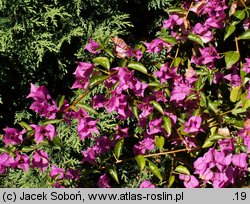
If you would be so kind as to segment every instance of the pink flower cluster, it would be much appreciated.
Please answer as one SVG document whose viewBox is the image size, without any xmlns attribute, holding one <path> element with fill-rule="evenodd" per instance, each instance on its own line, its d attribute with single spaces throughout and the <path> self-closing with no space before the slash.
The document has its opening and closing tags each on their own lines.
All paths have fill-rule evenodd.
<svg viewBox="0 0 250 204">
<path fill-rule="evenodd" d="M 31 84 L 31 89 L 30 93 L 27 97 L 27 98 L 31 98 L 35 101 L 31 104 L 30 109 L 37 113 L 42 117 L 52 119 L 56 118 L 56 114 L 58 110 L 55 100 L 51 98 L 47 89 L 43 86 L 38 87 L 33 84 Z"/>
<path fill-rule="evenodd" d="M 16 151 L 15 153 L 15 157 L 14 157 L 11 155 L 6 153 L 2 153 L 0 156 L 0 173 L 3 174 L 7 171 L 6 170 L 8 167 L 13 168 L 23 169 L 26 173 L 27 172 L 29 168 L 40 168 L 43 173 L 45 172 L 48 167 L 49 163 L 49 161 L 48 154 L 43 150 L 36 150 L 33 155 L 32 158 L 32 163 L 29 156 L 25 154 L 21 154 L 20 152 Z"/>
<path fill-rule="evenodd" d="M 246 120 L 243 128 L 237 134 L 234 127 L 231 123 L 229 128 L 234 130 L 232 134 L 228 131 L 225 133 L 221 133 L 224 137 L 215 142 L 213 147 L 205 147 L 203 152 L 201 147 L 214 125 L 219 128 L 218 122 L 227 123 L 226 119 L 222 118 L 224 107 L 231 107 L 235 100 L 240 102 L 244 95 L 232 100 L 228 105 L 223 103 L 235 96 L 221 96 L 236 88 L 240 88 L 239 94 L 244 91 L 246 101 L 250 99 L 250 84 L 248 80 L 250 72 L 250 58 L 246 57 L 244 63 L 236 63 L 228 67 L 221 68 L 221 58 L 220 49 L 215 42 L 218 37 L 216 32 L 226 27 L 228 7 L 225 0 L 207 0 L 199 1 L 195 0 L 193 4 L 186 2 L 183 6 L 199 19 L 199 21 L 189 21 L 188 16 L 178 12 L 170 13 L 169 18 L 163 22 L 163 32 L 169 33 L 169 37 L 175 38 L 177 42 L 170 42 L 165 38 L 160 36 L 148 43 L 143 43 L 144 49 L 133 49 L 118 37 L 112 38 L 114 56 L 122 60 L 122 64 L 117 65 L 116 60 L 103 57 L 110 65 L 111 69 L 101 70 L 106 66 L 102 67 L 91 62 L 79 62 L 74 74 L 76 79 L 71 88 L 80 90 L 84 92 L 83 97 L 90 92 L 94 86 L 102 83 L 102 93 L 94 95 L 90 100 L 91 107 L 85 109 L 77 106 L 82 97 L 70 106 L 65 100 L 59 108 L 56 102 L 49 94 L 47 89 L 43 86 L 38 87 L 32 84 L 30 93 L 27 97 L 34 100 L 30 108 L 44 118 L 49 119 L 46 123 L 33 124 L 20 131 L 14 128 L 5 128 L 3 141 L 7 149 L 14 146 L 15 150 L 9 154 L 9 149 L 0 155 L 0 173 L 4 174 L 8 168 L 17 168 L 26 171 L 30 168 L 39 168 L 44 174 L 47 170 L 56 187 L 63 187 L 63 180 L 78 180 L 80 176 L 79 172 L 73 168 L 64 168 L 59 165 L 51 164 L 49 155 L 40 147 L 42 142 L 48 139 L 48 143 L 53 143 L 57 136 L 56 125 L 51 123 L 52 119 L 59 119 L 70 126 L 76 125 L 80 143 L 85 145 L 79 156 L 81 165 L 87 168 L 91 165 L 91 172 L 96 166 L 101 174 L 97 184 L 100 188 L 111 188 L 110 180 L 105 168 L 100 161 L 105 157 L 104 161 L 109 165 L 120 159 L 113 156 L 117 143 L 124 139 L 131 147 L 125 147 L 127 153 L 132 152 L 131 157 L 153 153 L 164 150 L 175 151 L 184 148 L 188 159 L 194 161 L 193 167 L 194 171 L 189 174 L 180 173 L 179 178 L 187 188 L 194 188 L 204 186 L 212 186 L 216 188 L 229 187 L 237 187 L 246 178 L 249 164 L 248 157 L 250 150 L 250 126 L 249 113 L 243 108 L 239 110 L 245 113 L 240 116 Z M 100 124 L 101 119 L 97 116 L 101 112 L 105 114 L 115 114 L 116 126 L 104 133 Z M 84 49 L 97 56 L 105 51 L 97 42 L 91 39 Z M 158 62 L 147 62 L 147 55 L 158 56 L 164 52 L 165 58 Z M 22 144 L 28 141 L 33 145 L 30 155 L 22 153 Z M 145 180 L 140 184 L 139 188 L 155 188 L 154 181 Z M 178 57 L 179 52 L 188 40 L 188 45 L 193 43 L 192 52 L 188 46 L 184 53 Z M 156 148 L 158 136 L 164 136 L 163 148 Z M 190 34 L 196 36 L 199 40 L 189 42 Z M 242 108 L 243 102 L 237 104 L 237 108 Z M 192 151 L 200 155 L 196 159 Z M 159 178 L 159 172 L 153 174 Z M 248 22 L 244 21 L 246 28 Z M 92 115 L 90 110 L 96 113 Z M 192 157 L 188 154 L 192 152 Z M 222 84 L 223 90 L 220 90 Z M 145 63 L 145 67 L 141 62 Z M 93 83 L 96 79 L 97 83 Z M 185 159 L 181 162 L 185 163 Z"/>
</svg>

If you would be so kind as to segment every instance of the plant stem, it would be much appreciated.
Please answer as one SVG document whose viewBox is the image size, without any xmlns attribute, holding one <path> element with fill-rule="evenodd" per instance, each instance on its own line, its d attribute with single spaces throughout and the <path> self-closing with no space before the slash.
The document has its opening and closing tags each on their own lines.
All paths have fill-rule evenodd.
<svg viewBox="0 0 250 204">
<path fill-rule="evenodd" d="M 141 155 L 145 158 L 147 158 L 159 156 L 170 154 L 174 154 L 176 153 L 188 151 L 189 150 L 185 148 L 185 149 L 172 150 L 170 151 L 157 153 L 146 155 Z M 134 157 L 132 158 L 127 159 L 123 160 L 118 160 L 117 159 L 116 164 L 122 163 L 128 161 L 134 160 L 135 159 Z"/>
<path fill-rule="evenodd" d="M 185 16 L 185 20 L 187 18 L 191 8 L 193 6 L 194 2 L 192 2 Z"/>
<path fill-rule="evenodd" d="M 175 56 L 171 63 L 170 67 L 172 67 L 176 58 L 178 57 L 179 52 L 180 48 L 180 44 L 178 44 L 178 48 L 177 48 Z"/>
<path fill-rule="evenodd" d="M 180 128 L 178 128 L 177 131 L 177 133 L 182 142 L 185 144 L 187 150 L 190 151 L 191 149 L 183 137 L 180 132 Z"/>
<path fill-rule="evenodd" d="M 245 8 L 247 9 L 248 8 L 243 0 L 240 0 L 240 1 Z"/>
<path fill-rule="evenodd" d="M 98 85 L 104 81 L 101 81 L 96 83 L 91 87 L 88 87 L 85 93 L 84 93 L 77 99 L 71 104 L 73 105 L 71 105 L 64 110 L 64 112 L 66 112 L 74 107 L 85 97 L 86 97 L 87 93 L 88 95 L 92 89 L 97 85 Z M 109 72 L 109 77 L 117 73 L 119 71 L 115 71 L 110 73 Z"/>
<path fill-rule="evenodd" d="M 235 41 L 237 53 L 240 55 L 239 44 L 238 43 L 238 39 L 239 38 L 235 37 Z M 242 63 L 240 59 L 240 64 L 242 67 Z"/>
<path fill-rule="evenodd" d="M 227 115 L 227 114 L 232 112 L 233 110 L 234 109 L 230 110 L 229 110 L 225 112 L 220 114 L 219 116 L 222 116 Z"/>
</svg>

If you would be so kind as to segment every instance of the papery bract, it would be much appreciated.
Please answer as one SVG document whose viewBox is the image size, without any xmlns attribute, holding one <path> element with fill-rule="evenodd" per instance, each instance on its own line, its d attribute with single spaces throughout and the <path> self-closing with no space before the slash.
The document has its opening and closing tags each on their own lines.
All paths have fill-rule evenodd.
<svg viewBox="0 0 250 204">
<path fill-rule="evenodd" d="M 52 167 L 50 173 L 50 177 L 54 179 L 55 178 L 59 179 L 63 179 L 64 178 L 64 174 L 65 170 L 62 168 L 57 167 L 56 165 L 52 165 Z"/>
<path fill-rule="evenodd" d="M 48 167 L 49 163 L 49 161 L 48 154 L 43 150 L 36 150 L 33 155 L 33 159 L 32 161 L 33 167 L 36 167 L 41 169 L 42 173 L 44 173 Z"/>
<path fill-rule="evenodd" d="M 149 180 L 147 180 L 143 181 L 140 185 L 140 188 L 155 188 L 155 185 L 150 182 Z"/>
<path fill-rule="evenodd" d="M 143 139 L 142 141 L 140 141 L 138 145 L 135 145 L 133 150 L 135 155 L 141 155 L 145 154 L 145 153 L 148 149 L 149 151 L 154 149 L 155 148 L 155 144 L 153 139 L 149 138 L 147 138 Z"/>
<path fill-rule="evenodd" d="M 8 164 L 9 156 L 7 153 L 3 153 L 1 154 L 0 155 L 0 174 L 4 174 L 6 171 L 7 167 L 9 167 L 9 162 Z"/>
<path fill-rule="evenodd" d="M 90 39 L 90 41 L 85 47 L 85 49 L 89 51 L 89 52 L 93 54 L 97 54 L 101 53 L 101 51 L 97 49 L 101 48 L 100 47 L 98 43 L 92 39 Z"/>
<path fill-rule="evenodd" d="M 180 180 L 183 180 L 184 182 L 184 186 L 187 188 L 195 188 L 199 187 L 199 181 L 192 175 L 188 175 L 180 174 L 179 176 Z"/>
<path fill-rule="evenodd" d="M 106 174 L 102 174 L 104 175 L 100 176 L 98 183 L 98 187 L 101 188 L 110 188 L 111 186 L 109 184 L 109 179 L 107 175 Z"/>
<path fill-rule="evenodd" d="M 17 168 L 22 169 L 23 169 L 24 172 L 27 172 L 30 166 L 30 160 L 29 156 L 28 156 L 25 154 L 21 154 L 18 152 L 15 154 L 17 155 L 15 161 L 16 159 L 17 165 L 16 163 L 17 167 Z"/>
<path fill-rule="evenodd" d="M 78 88 L 82 89 L 86 89 L 89 83 L 90 75 L 92 74 L 94 67 L 94 65 L 86 62 L 79 62 L 79 63 L 74 73 L 73 72 L 74 76 L 75 74 L 76 80 L 72 86 L 71 88 L 73 89 Z"/>
<path fill-rule="evenodd" d="M 92 137 L 92 134 L 99 134 L 99 132 L 96 125 L 97 121 L 92 119 L 93 118 L 87 117 L 81 119 L 79 119 L 79 122 L 77 128 L 80 140 L 84 140 L 83 139 Z"/>
<path fill-rule="evenodd" d="M 30 126 L 35 130 L 35 140 L 38 145 L 41 141 L 44 141 L 45 137 L 48 137 L 52 142 L 53 138 L 57 135 L 55 128 L 52 124 L 49 124 L 45 126 L 35 125 L 34 124 Z"/>
<path fill-rule="evenodd" d="M 5 144 L 5 146 L 8 146 L 9 144 L 16 145 L 21 144 L 23 140 L 23 134 L 27 131 L 23 129 L 20 133 L 17 129 L 13 128 L 6 127 L 6 128 L 2 129 L 6 132 L 5 133 L 3 141 Z"/>
</svg>

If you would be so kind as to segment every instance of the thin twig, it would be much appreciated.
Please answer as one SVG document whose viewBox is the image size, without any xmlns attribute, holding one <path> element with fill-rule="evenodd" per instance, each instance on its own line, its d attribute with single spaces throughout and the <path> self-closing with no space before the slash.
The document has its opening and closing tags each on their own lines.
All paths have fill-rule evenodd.
<svg viewBox="0 0 250 204">
<path fill-rule="evenodd" d="M 190 151 L 191 149 L 184 138 L 183 137 L 180 132 L 180 128 L 178 128 L 177 131 L 177 133 L 182 142 L 185 144 L 187 150 Z"/>
<path fill-rule="evenodd" d="M 185 148 L 185 149 L 172 150 L 170 151 L 157 153 L 146 155 L 141 155 L 145 158 L 147 158 L 159 156 L 170 154 L 174 154 L 176 153 L 188 151 L 189 150 Z M 136 159 L 134 158 L 135 157 L 123 160 L 117 160 L 116 163 L 117 164 L 129 161 Z"/>
<path fill-rule="evenodd" d="M 72 105 L 71 105 L 64 110 L 64 112 L 66 112 L 74 107 L 85 97 L 87 96 L 85 95 L 88 95 L 93 88 L 97 85 L 98 85 L 104 81 L 99 82 L 96 83 L 92 86 L 87 88 L 86 92 L 81 95 L 81 96 L 72 103 Z M 110 73 L 109 72 L 109 77 L 117 73 L 119 71 L 115 71 Z"/>
<path fill-rule="evenodd" d="M 243 0 L 240 0 L 240 1 L 245 8 L 247 9 L 248 8 Z"/>
</svg>

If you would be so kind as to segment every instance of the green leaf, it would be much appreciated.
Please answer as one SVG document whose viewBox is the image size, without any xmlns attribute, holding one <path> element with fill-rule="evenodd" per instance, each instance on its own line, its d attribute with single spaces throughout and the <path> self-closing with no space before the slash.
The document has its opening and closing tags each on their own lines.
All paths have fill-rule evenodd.
<svg viewBox="0 0 250 204">
<path fill-rule="evenodd" d="M 165 130 L 168 134 L 169 135 L 171 135 L 172 131 L 172 125 L 171 118 L 167 116 L 162 116 L 163 124 L 163 126 Z"/>
<path fill-rule="evenodd" d="M 176 172 L 187 175 L 191 175 L 190 174 L 189 170 L 184 166 L 180 165 L 176 167 L 175 170 Z"/>
<path fill-rule="evenodd" d="M 21 150 L 21 152 L 26 153 L 33 151 L 33 150 L 37 148 L 34 146 L 24 146 Z"/>
<path fill-rule="evenodd" d="M 246 112 L 246 109 L 242 108 L 238 108 L 240 109 L 234 109 L 232 110 L 232 114 L 235 115 Z"/>
<path fill-rule="evenodd" d="M 190 40 L 195 42 L 199 44 L 204 47 L 204 45 L 202 39 L 197 35 L 190 33 L 192 34 L 189 34 L 187 38 Z"/>
<path fill-rule="evenodd" d="M 56 100 L 56 103 L 59 110 L 64 104 L 65 96 L 65 95 L 59 95 Z"/>
<path fill-rule="evenodd" d="M 242 93 L 242 89 L 241 85 L 239 86 L 233 87 L 232 91 L 230 93 L 230 99 L 232 102 L 236 102 L 236 101 L 240 100 L 241 95 Z"/>
<path fill-rule="evenodd" d="M 121 154 L 123 147 L 124 143 L 124 139 L 120 140 L 116 143 L 114 150 L 115 156 L 117 160 L 118 160 Z"/>
<path fill-rule="evenodd" d="M 247 153 L 247 147 L 244 145 L 240 145 L 240 148 L 241 152 Z"/>
<path fill-rule="evenodd" d="M 148 86 L 153 87 L 160 87 L 161 86 L 159 82 L 153 81 L 155 82 L 150 82 L 148 85 Z"/>
<path fill-rule="evenodd" d="M 210 129 L 210 133 L 211 137 L 214 136 L 218 128 L 219 127 L 214 126 L 216 127 L 211 127 Z"/>
<path fill-rule="evenodd" d="M 115 167 L 113 166 L 109 168 L 108 167 L 108 171 L 112 178 L 119 184 L 119 181 L 117 172 Z"/>
<path fill-rule="evenodd" d="M 160 151 L 163 147 L 165 143 L 165 137 L 161 136 L 156 136 L 155 139 L 155 143 L 156 147 L 160 149 Z"/>
<path fill-rule="evenodd" d="M 22 121 L 18 123 L 21 127 L 27 130 L 33 130 L 31 126 L 25 122 Z"/>
<path fill-rule="evenodd" d="M 141 172 L 144 168 L 146 163 L 146 162 L 145 158 L 141 155 L 137 155 L 135 158 L 136 161 L 138 166 L 139 166 Z"/>
<path fill-rule="evenodd" d="M 171 174 L 168 180 L 168 186 L 166 187 L 170 188 L 173 184 L 175 180 L 175 175 L 172 174 L 172 176 Z"/>
<path fill-rule="evenodd" d="M 169 36 L 163 36 L 165 37 L 160 37 L 163 41 L 174 45 L 178 43 L 178 40 L 177 42 L 176 38 Z"/>
<path fill-rule="evenodd" d="M 174 59 L 174 64 L 173 65 L 174 67 L 178 67 L 182 61 L 183 59 L 179 57 L 178 57 Z"/>
<path fill-rule="evenodd" d="M 211 138 L 207 138 L 202 146 L 202 148 L 207 148 L 212 146 L 215 142 L 213 142 L 209 139 Z"/>
<path fill-rule="evenodd" d="M 234 17 L 233 20 L 232 24 L 235 25 L 236 25 L 242 21 L 242 19 L 243 21 L 246 15 L 245 10 L 239 10 L 235 12 L 233 16 Z"/>
<path fill-rule="evenodd" d="M 95 64 L 98 64 L 109 70 L 110 68 L 110 62 L 108 58 L 106 57 L 97 57 L 92 60 Z"/>
<path fill-rule="evenodd" d="M 136 105 L 133 105 L 132 108 L 132 112 L 138 121 L 139 121 L 138 108 Z"/>
<path fill-rule="evenodd" d="M 204 93 L 202 92 L 200 92 L 200 106 L 202 107 L 206 107 L 207 103 L 207 101 Z"/>
<path fill-rule="evenodd" d="M 63 119 L 46 119 L 48 120 L 43 120 L 41 123 L 42 127 L 43 126 L 50 124 L 55 124 L 59 123 L 63 121 Z"/>
<path fill-rule="evenodd" d="M 105 51 L 110 57 L 114 58 L 113 52 L 109 49 L 105 49 Z"/>
<path fill-rule="evenodd" d="M 245 93 L 241 95 L 242 108 L 246 109 L 250 107 L 250 99 L 245 98 L 247 97 L 247 93 Z"/>
<path fill-rule="evenodd" d="M 62 147 L 63 145 L 62 141 L 61 140 L 57 135 L 56 137 L 54 137 L 52 141 L 55 146 Z"/>
<path fill-rule="evenodd" d="M 238 62 L 238 61 L 240 58 L 240 56 L 238 52 L 234 51 L 229 51 L 225 53 L 225 59 L 226 67 L 229 68 L 237 62 Z"/>
<path fill-rule="evenodd" d="M 181 13 L 179 12 L 183 13 L 181 12 L 187 12 L 181 8 L 169 8 L 165 10 L 167 13 Z"/>
<path fill-rule="evenodd" d="M 216 104 L 213 102 L 208 98 L 207 99 L 208 108 L 213 111 L 213 112 L 217 114 L 218 112 Z"/>
<path fill-rule="evenodd" d="M 236 29 L 235 25 L 231 24 L 233 25 L 228 26 L 225 28 L 224 41 L 233 33 L 234 33 L 234 32 Z"/>
<path fill-rule="evenodd" d="M 216 134 L 211 137 L 210 138 L 211 143 L 212 142 L 216 142 L 221 139 L 225 138 L 225 136 L 218 134 Z"/>
<path fill-rule="evenodd" d="M 157 166 L 152 162 L 148 160 L 148 166 L 151 172 L 161 181 L 163 180 L 163 179 Z"/>
<path fill-rule="evenodd" d="M 130 62 L 128 65 L 129 68 L 139 71 L 142 73 L 147 74 L 147 70 L 145 66 L 142 64 L 138 62 Z"/>
<path fill-rule="evenodd" d="M 237 38 L 240 40 L 249 40 L 250 38 L 250 29 L 247 30 Z"/>
<path fill-rule="evenodd" d="M 9 153 L 9 150 L 8 149 L 4 147 L 0 147 L 0 153 Z"/>
<path fill-rule="evenodd" d="M 162 114 L 164 115 L 164 112 L 161 106 L 158 102 L 154 101 L 151 101 L 150 104 L 153 105 L 154 108 Z"/>
<path fill-rule="evenodd" d="M 123 68 L 127 66 L 127 62 L 129 62 L 125 59 L 121 59 L 119 63 L 119 67 Z"/>
<path fill-rule="evenodd" d="M 95 76 L 90 79 L 89 87 L 90 85 L 90 87 L 94 85 L 98 85 L 97 84 L 102 82 L 106 80 L 109 76 L 107 75 L 97 75 L 99 76 Z"/>
<path fill-rule="evenodd" d="M 77 108 L 78 107 L 82 108 L 89 113 L 93 114 L 94 115 L 99 115 L 99 113 L 92 107 L 86 104 L 77 104 Z"/>
</svg>

